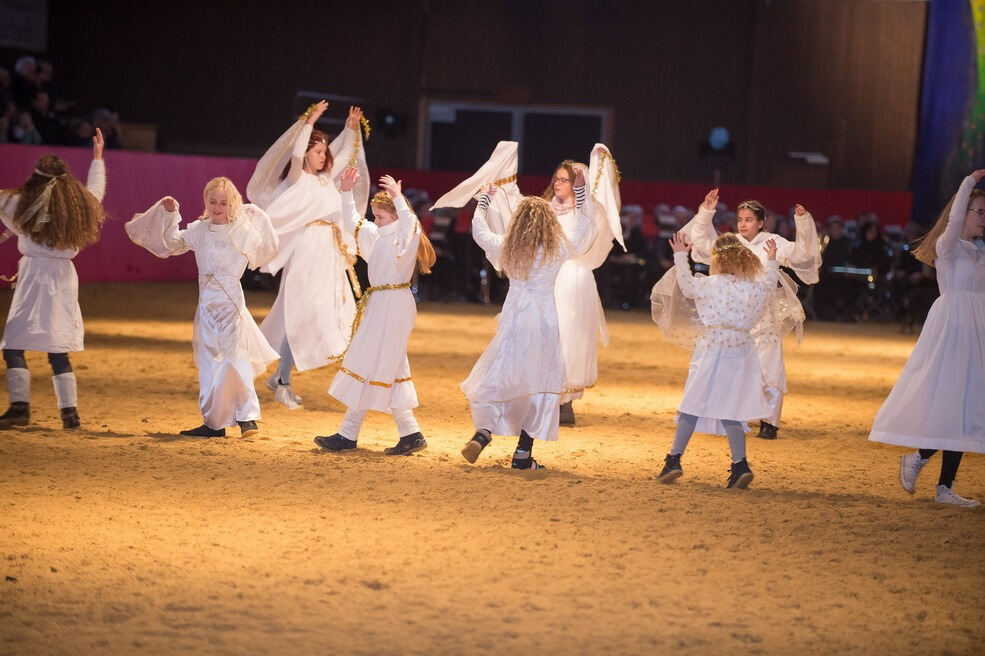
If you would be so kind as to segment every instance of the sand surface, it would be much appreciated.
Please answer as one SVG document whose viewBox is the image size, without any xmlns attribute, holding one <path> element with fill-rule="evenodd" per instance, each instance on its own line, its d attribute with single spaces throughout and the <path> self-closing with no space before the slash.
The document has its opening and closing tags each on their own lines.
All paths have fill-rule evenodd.
<svg viewBox="0 0 985 656">
<path fill-rule="evenodd" d="M 398 459 L 381 454 L 397 437 L 390 416 L 369 415 L 356 452 L 320 453 L 311 438 L 336 432 L 343 408 L 325 394 L 335 367 L 299 374 L 294 383 L 306 406 L 293 412 L 276 405 L 264 388 L 262 434 L 254 439 L 183 440 L 176 431 L 199 425 L 196 376 L 190 346 L 196 291 L 194 284 L 83 286 L 87 351 L 72 356 L 80 386 L 81 432 L 61 431 L 45 356 L 31 353 L 33 425 L 0 433 L 0 605 L 0 654 L 65 653 L 331 653 L 364 654 L 547 653 L 568 654 L 982 654 L 985 650 L 985 511 L 949 508 L 932 502 L 940 460 L 927 467 L 912 498 L 897 483 L 899 449 L 866 442 L 868 428 L 916 340 L 884 325 L 808 324 L 803 345 L 786 344 L 790 388 L 779 441 L 749 440 L 749 460 L 757 478 L 747 491 L 724 491 L 729 459 L 725 438 L 696 435 L 684 459 L 685 476 L 669 487 L 653 480 L 669 445 L 690 354 L 667 343 L 645 313 L 608 313 L 613 345 L 601 351 L 599 384 L 575 405 L 578 423 L 553 444 L 537 443 L 534 455 L 550 468 L 542 478 L 508 469 L 515 439 L 498 436 L 473 467 L 458 452 L 473 430 L 459 385 L 494 331 L 494 308 L 423 304 L 410 345 L 411 366 L 422 405 L 417 415 L 431 447 L 418 455 Z M 962 463 L 956 490 L 985 501 L 985 457 L 970 453 Z M 270 294 L 250 294 L 250 307 L 259 319 L 273 301 Z"/>
</svg>

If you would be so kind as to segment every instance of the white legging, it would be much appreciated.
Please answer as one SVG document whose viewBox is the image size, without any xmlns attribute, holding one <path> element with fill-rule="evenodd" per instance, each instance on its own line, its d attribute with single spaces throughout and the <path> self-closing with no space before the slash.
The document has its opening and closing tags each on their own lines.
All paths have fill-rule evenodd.
<svg viewBox="0 0 985 656">
<path fill-rule="evenodd" d="M 338 433 L 347 439 L 357 441 L 359 433 L 366 411 L 362 410 L 347 409 Z M 392 409 L 391 411 L 397 426 L 398 437 L 403 437 L 421 431 L 412 409 Z"/>
</svg>

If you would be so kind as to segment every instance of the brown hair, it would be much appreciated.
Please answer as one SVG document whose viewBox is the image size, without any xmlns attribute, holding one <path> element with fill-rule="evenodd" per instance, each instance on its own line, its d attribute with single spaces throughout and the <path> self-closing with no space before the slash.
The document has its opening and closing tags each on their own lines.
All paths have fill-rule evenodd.
<svg viewBox="0 0 985 656">
<path fill-rule="evenodd" d="M 758 201 L 752 199 L 741 202 L 736 209 L 736 220 L 738 217 L 738 212 L 743 209 L 747 209 L 751 211 L 761 223 L 759 228 L 762 232 L 765 223 L 766 211 L 763 205 Z"/>
<path fill-rule="evenodd" d="M 570 159 L 566 159 L 557 166 L 552 173 L 552 178 L 547 187 L 541 195 L 542 199 L 549 201 L 554 198 L 553 182 L 553 178 L 558 169 L 565 169 L 570 178 L 570 182 L 573 187 L 577 172 L 575 166 L 579 163 Z"/>
<path fill-rule="evenodd" d="M 421 274 L 430 274 L 432 268 L 436 261 L 436 254 L 432 244 L 427 235 L 425 234 L 418 220 L 418 225 L 420 229 L 420 239 L 417 251 L 417 260 L 419 268 Z M 376 193 L 371 200 L 371 205 L 376 205 L 388 212 L 396 214 L 396 209 L 392 198 L 388 192 L 381 190 Z M 405 196 L 403 199 L 409 208 L 410 205 Z"/>
<path fill-rule="evenodd" d="M 2 190 L 7 202 L 13 195 L 20 195 L 13 219 L 14 225 L 34 242 L 48 248 L 62 250 L 81 249 L 98 241 L 102 225 L 106 219 L 106 213 L 100 201 L 68 171 L 66 163 L 57 155 L 49 154 L 41 157 L 35 164 L 35 171 L 19 188 Z M 44 203 L 44 198 L 39 199 L 47 188 L 51 191 L 45 206 L 28 213 L 36 201 Z"/>
<path fill-rule="evenodd" d="M 734 233 L 729 232 L 718 235 L 712 250 L 712 259 L 710 267 L 710 274 L 730 274 L 742 279 L 754 279 L 763 273 L 763 266 L 758 257 L 748 248 L 744 245 Z"/>
<path fill-rule="evenodd" d="M 334 159 L 329 147 L 329 143 L 327 134 L 317 129 L 313 129 L 309 137 L 308 144 L 305 150 L 305 154 L 319 143 L 323 143 L 326 148 L 326 158 L 325 163 L 322 169 L 312 173 L 330 172 L 334 164 Z M 288 161 L 280 176 L 281 181 L 286 178 L 290 170 L 291 162 Z"/>
<path fill-rule="evenodd" d="M 944 208 L 932 228 L 923 236 L 911 242 L 915 247 L 912 252 L 916 259 L 934 268 L 937 256 L 936 249 L 936 243 L 946 229 L 956 193 Z M 973 189 L 968 199 L 969 205 L 976 198 L 985 196 L 985 191 L 978 189 Z"/>
<path fill-rule="evenodd" d="M 541 262 L 547 262 L 558 258 L 563 244 L 568 242 L 555 215 L 548 202 L 540 197 L 525 197 L 519 204 L 507 230 L 502 252 L 502 267 L 510 278 L 526 280 L 539 253 L 541 254 Z"/>
</svg>

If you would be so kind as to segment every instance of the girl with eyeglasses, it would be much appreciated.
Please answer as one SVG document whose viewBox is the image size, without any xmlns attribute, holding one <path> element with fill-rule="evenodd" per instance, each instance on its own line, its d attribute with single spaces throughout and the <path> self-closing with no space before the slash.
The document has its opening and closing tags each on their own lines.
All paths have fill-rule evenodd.
<svg viewBox="0 0 985 656">
<path fill-rule="evenodd" d="M 985 384 L 985 247 L 981 241 L 985 227 L 985 191 L 973 188 L 985 175 L 983 169 L 972 172 L 963 182 L 930 231 L 919 243 L 913 254 L 921 261 L 936 268 L 940 295 L 931 308 L 917 342 L 896 383 L 876 416 L 869 436 L 869 440 L 919 449 L 900 458 L 899 481 L 905 491 L 914 495 L 917 476 L 935 452 L 943 450 L 941 469 L 935 496 L 937 502 L 964 507 L 978 507 L 980 502 L 962 497 L 951 489 L 964 451 L 985 453 L 985 406 L 982 401 Z"/>
</svg>

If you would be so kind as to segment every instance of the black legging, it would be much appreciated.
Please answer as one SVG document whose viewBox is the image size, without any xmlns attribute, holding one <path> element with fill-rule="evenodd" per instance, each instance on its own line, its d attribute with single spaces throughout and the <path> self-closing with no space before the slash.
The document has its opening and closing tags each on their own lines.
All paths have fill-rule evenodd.
<svg viewBox="0 0 985 656">
<path fill-rule="evenodd" d="M 964 452 L 960 452 L 944 450 L 942 457 L 942 465 L 938 485 L 942 485 L 951 488 Z M 919 449 L 921 459 L 928 459 L 937 452 L 936 450 L 924 449 Z"/>
<path fill-rule="evenodd" d="M 54 375 L 59 375 L 73 371 L 69 358 L 68 353 L 48 353 L 47 356 Z M 27 365 L 23 350 L 11 349 L 3 349 L 3 358 L 8 369 L 15 368 L 22 368 L 27 369 Z"/>
</svg>

